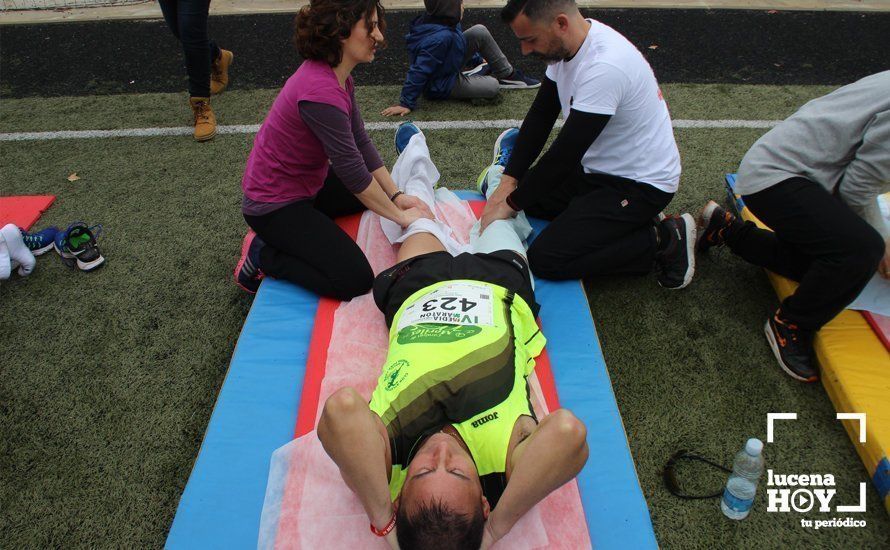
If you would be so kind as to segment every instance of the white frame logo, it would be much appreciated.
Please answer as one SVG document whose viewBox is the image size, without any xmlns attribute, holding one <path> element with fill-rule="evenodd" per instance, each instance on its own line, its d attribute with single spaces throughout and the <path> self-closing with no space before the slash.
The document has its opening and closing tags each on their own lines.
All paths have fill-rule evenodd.
<svg viewBox="0 0 890 550">
<path fill-rule="evenodd" d="M 775 475 L 771 469 L 767 471 L 767 491 L 768 503 L 767 512 L 793 512 L 803 513 L 814 512 L 827 513 L 832 512 L 830 504 L 836 493 L 834 487 L 834 476 L 830 474 L 823 475 Z M 817 529 L 827 527 L 866 527 L 866 520 L 842 519 L 835 518 L 828 520 L 817 520 L 801 519 L 801 526 Z M 867 482 L 859 482 L 859 505 L 837 505 L 833 510 L 838 513 L 862 513 L 866 511 L 867 497 Z M 775 422 L 781 420 L 798 420 L 798 413 L 767 413 L 767 443 L 775 443 Z M 866 443 L 866 414 L 837 412 L 836 420 L 858 420 L 859 444 Z"/>
</svg>

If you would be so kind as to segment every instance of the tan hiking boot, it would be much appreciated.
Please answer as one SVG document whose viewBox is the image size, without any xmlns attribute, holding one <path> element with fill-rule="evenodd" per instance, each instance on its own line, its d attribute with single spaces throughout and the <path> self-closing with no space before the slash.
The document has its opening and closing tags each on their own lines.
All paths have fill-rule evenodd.
<svg viewBox="0 0 890 550">
<path fill-rule="evenodd" d="M 224 91 L 228 85 L 229 81 L 228 69 L 233 62 L 233 52 L 227 50 L 221 49 L 220 57 L 211 64 L 211 94 L 215 95 Z"/>
<path fill-rule="evenodd" d="M 210 104 L 209 98 L 199 97 L 191 97 L 189 101 L 194 115 L 194 127 L 195 125 L 194 136 L 195 140 L 201 142 L 212 139 L 216 134 L 216 120 Z"/>
</svg>

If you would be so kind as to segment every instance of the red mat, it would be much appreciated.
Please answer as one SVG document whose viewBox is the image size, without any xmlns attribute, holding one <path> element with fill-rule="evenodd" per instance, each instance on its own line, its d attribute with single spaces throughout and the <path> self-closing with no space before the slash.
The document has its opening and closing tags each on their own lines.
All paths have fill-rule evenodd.
<svg viewBox="0 0 890 550">
<path fill-rule="evenodd" d="M 48 209 L 54 201 L 56 197 L 52 195 L 38 195 L 36 196 L 22 196 L 0 197 L 0 226 L 12 223 L 19 227 L 28 230 L 38 220 L 42 213 Z"/>
</svg>

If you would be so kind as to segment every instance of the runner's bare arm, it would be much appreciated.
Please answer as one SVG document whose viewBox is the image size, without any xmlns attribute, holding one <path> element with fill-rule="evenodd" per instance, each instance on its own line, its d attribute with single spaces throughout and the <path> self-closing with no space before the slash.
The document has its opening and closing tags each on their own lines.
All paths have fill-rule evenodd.
<svg viewBox="0 0 890 550">
<path fill-rule="evenodd" d="M 487 520 L 482 548 L 486 548 L 507 534 L 516 522 L 535 505 L 552 492 L 575 477 L 583 467 L 588 457 L 585 425 L 566 409 L 559 409 L 544 418 L 528 438 L 517 445 L 509 459 L 508 467 L 510 474 L 507 486 L 497 505 Z"/>
<path fill-rule="evenodd" d="M 379 417 L 369 409 L 367 402 L 352 388 L 341 388 L 326 400 L 318 428 L 318 436 L 326 452 L 337 465 L 346 484 L 359 498 L 372 524 L 379 529 L 383 529 L 393 516 L 393 506 L 391 500 L 388 480 L 391 467 L 391 454 L 386 429 Z M 395 540 L 395 530 L 387 538 L 390 543 Z"/>
</svg>

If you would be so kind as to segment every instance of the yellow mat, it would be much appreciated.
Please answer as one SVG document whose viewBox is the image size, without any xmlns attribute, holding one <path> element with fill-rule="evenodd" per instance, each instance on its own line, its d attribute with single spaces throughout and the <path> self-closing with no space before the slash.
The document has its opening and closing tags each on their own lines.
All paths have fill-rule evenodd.
<svg viewBox="0 0 890 550">
<path fill-rule="evenodd" d="M 859 424 L 858 420 L 842 420 L 843 424 L 883 501 L 886 509 L 890 513 L 890 407 L 890 354 L 861 314 L 851 310 L 844 310 L 816 334 L 815 350 L 821 369 L 821 380 L 837 412 L 866 413 L 866 442 L 860 443 Z M 796 282 L 767 271 L 768 278 L 781 300 L 793 293 L 797 286 Z M 728 175 L 727 181 L 731 195 L 742 218 L 753 222 L 762 228 L 767 228 L 744 205 L 740 198 L 732 191 L 735 181 L 734 175 Z"/>
</svg>

